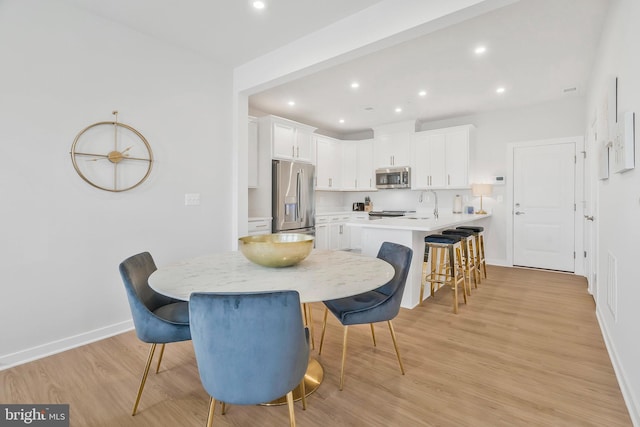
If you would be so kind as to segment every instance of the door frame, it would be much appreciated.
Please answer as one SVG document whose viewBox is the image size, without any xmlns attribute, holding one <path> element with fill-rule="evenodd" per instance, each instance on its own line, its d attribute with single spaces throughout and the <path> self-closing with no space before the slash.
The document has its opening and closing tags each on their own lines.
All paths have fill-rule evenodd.
<svg viewBox="0 0 640 427">
<path fill-rule="evenodd" d="M 584 260 L 583 221 L 585 206 L 583 198 L 584 176 L 583 169 L 584 171 L 585 163 L 582 153 L 584 150 L 584 136 L 556 138 L 509 143 L 507 145 L 506 203 L 506 245 L 507 266 L 513 266 L 514 239 L 513 226 L 513 201 L 514 159 L 514 150 L 517 148 L 572 143 L 574 143 L 574 155 L 576 160 L 575 177 L 574 198 L 576 205 L 576 209 L 574 213 L 574 246 L 576 251 L 574 274 L 579 275 L 584 275 Z"/>
</svg>

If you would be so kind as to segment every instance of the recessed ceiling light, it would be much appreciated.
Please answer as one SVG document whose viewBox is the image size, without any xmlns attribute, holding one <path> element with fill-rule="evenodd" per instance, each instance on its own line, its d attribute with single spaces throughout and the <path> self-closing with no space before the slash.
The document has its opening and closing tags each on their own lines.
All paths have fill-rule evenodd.
<svg viewBox="0 0 640 427">
<path fill-rule="evenodd" d="M 367 111 L 373 111 L 374 109 L 373 107 L 367 106 L 369 107 L 365 107 L 364 110 Z"/>
<path fill-rule="evenodd" d="M 422 91 L 418 92 L 418 95 L 422 97 L 426 96 L 427 94 L 428 93 L 424 90 L 420 90 Z"/>
<path fill-rule="evenodd" d="M 261 10 L 265 8 L 266 6 L 265 2 L 263 1 L 256 0 L 251 2 L 252 6 L 256 9 Z"/>
<path fill-rule="evenodd" d="M 499 87 L 496 89 L 496 93 L 501 94 L 505 92 L 505 88 L 503 87 Z"/>
<path fill-rule="evenodd" d="M 481 55 L 485 53 L 487 49 L 485 48 L 487 47 L 480 45 L 482 46 L 477 46 L 474 51 L 476 55 Z"/>
<path fill-rule="evenodd" d="M 291 100 L 292 101 L 288 101 L 288 105 L 290 106 L 294 106 L 295 105 L 295 101 Z"/>
<path fill-rule="evenodd" d="M 343 119 L 339 119 L 339 123 L 343 123 L 346 121 Z"/>
<path fill-rule="evenodd" d="M 402 112 L 402 108 L 400 107 L 396 107 L 395 110 L 396 113 L 400 113 Z"/>
<path fill-rule="evenodd" d="M 351 88 L 355 89 L 359 88 L 359 83 L 357 82 L 352 82 L 351 84 Z"/>
</svg>

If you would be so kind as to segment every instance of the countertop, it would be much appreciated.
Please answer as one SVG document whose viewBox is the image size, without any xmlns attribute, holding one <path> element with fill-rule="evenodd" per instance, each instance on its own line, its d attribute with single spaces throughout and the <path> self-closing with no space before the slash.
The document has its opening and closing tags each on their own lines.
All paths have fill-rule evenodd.
<svg viewBox="0 0 640 427">
<path fill-rule="evenodd" d="M 438 219 L 434 219 L 432 213 L 424 214 L 419 214 L 401 217 L 384 218 L 373 220 L 352 220 L 346 224 L 354 227 L 389 229 L 416 231 L 433 231 L 464 224 L 492 216 L 489 214 L 454 214 L 448 213 L 440 214 Z"/>
</svg>

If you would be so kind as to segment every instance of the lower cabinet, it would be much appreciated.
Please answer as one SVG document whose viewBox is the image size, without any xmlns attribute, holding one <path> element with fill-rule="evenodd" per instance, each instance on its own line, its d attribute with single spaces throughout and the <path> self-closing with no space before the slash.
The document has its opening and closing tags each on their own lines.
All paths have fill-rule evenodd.
<svg viewBox="0 0 640 427">
<path fill-rule="evenodd" d="M 271 224 L 272 226 L 271 218 L 249 218 L 248 225 L 248 235 L 254 235 L 271 234 Z"/>
<path fill-rule="evenodd" d="M 317 215 L 315 229 L 316 229 L 315 244 L 315 249 L 347 250 L 351 248 L 351 229 L 345 224 L 351 220 L 351 214 L 345 214 L 341 215 Z"/>
</svg>

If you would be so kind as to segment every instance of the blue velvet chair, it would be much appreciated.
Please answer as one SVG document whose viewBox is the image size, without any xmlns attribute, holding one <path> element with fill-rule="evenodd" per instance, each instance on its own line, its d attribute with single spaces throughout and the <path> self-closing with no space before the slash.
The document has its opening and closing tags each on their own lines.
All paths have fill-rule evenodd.
<svg viewBox="0 0 640 427">
<path fill-rule="evenodd" d="M 157 344 L 162 344 L 156 368 L 156 374 L 158 372 L 166 343 L 183 341 L 192 339 L 189 324 L 188 303 L 170 298 L 159 294 L 149 287 L 148 280 L 149 276 L 157 269 L 152 257 L 147 251 L 128 258 L 120 264 L 119 268 L 124 284 L 131 310 L 137 337 L 144 342 L 152 344 L 131 415 L 135 415 L 137 410 Z"/>
<path fill-rule="evenodd" d="M 309 351 L 308 337 L 303 322 L 298 291 L 275 291 L 254 293 L 192 293 L 189 303 L 191 331 L 197 364 L 203 386 L 211 397 L 207 426 L 212 426 L 216 400 L 229 404 L 248 405 L 266 403 L 286 395 L 291 425 L 295 426 L 292 390 L 302 383 L 308 365 Z M 304 386 L 301 391 L 304 397 Z"/>
<path fill-rule="evenodd" d="M 394 330 L 391 322 L 398 314 L 411 262 L 413 252 L 410 248 L 394 243 L 384 242 L 379 250 L 377 257 L 391 264 L 395 270 L 394 277 L 386 284 L 374 290 L 354 296 L 334 300 L 324 301 L 325 309 L 322 332 L 319 349 L 321 355 L 325 331 L 328 311 L 330 310 L 344 326 L 342 362 L 340 378 L 340 391 L 344 388 L 344 370 L 346 355 L 348 325 L 370 324 L 374 346 L 376 345 L 374 328 L 373 323 L 387 321 L 400 367 L 401 372 L 404 376 L 404 369 L 401 359 Z"/>
</svg>

